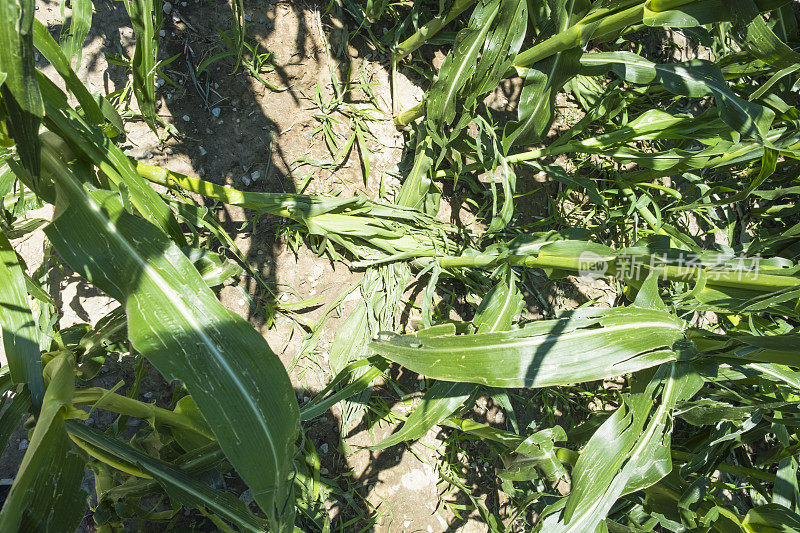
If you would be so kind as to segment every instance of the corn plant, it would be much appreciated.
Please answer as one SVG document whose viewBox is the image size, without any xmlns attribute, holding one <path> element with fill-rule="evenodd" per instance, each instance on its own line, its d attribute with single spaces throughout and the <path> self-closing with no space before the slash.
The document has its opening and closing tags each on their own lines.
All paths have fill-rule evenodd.
<svg viewBox="0 0 800 533">
<path fill-rule="evenodd" d="M 117 531 L 131 515 L 167 521 L 182 507 L 196 509 L 221 530 L 331 530 L 322 500 L 353 498 L 321 473 L 318 453 L 302 426 L 340 404 L 343 440 L 392 364 L 430 378 L 420 403 L 393 434 L 370 449 L 407 445 L 439 425 L 482 442 L 499 461 L 495 478 L 514 512 L 504 517 L 474 497 L 445 453 L 437 471 L 445 484 L 465 492 L 492 531 L 800 531 L 797 422 L 800 291 L 800 215 L 797 209 L 799 23 L 790 1 L 614 0 L 472 0 L 432 3 L 341 2 L 369 40 L 392 53 L 390 69 L 428 68 L 420 51 L 434 41 L 448 52 L 422 103 L 397 114 L 395 124 L 407 130 L 408 166 L 394 200 L 242 191 L 129 159 L 120 146 L 126 123 L 106 96 L 90 94 L 74 71 L 91 21 L 91 5 L 78 0 L 59 44 L 35 17 L 33 0 L 0 0 L 0 321 L 6 365 L 0 371 L 4 408 L 0 421 L 0 442 L 6 443 L 19 420 L 29 419 L 30 443 L 0 514 L 0 531 L 76 530 L 86 510 L 80 486 L 87 468 L 95 477 L 91 511 L 100 530 Z M 334 339 L 328 363 L 332 379 L 322 391 L 299 407 L 288 373 L 261 335 L 218 301 L 214 289 L 241 272 L 260 278 L 211 215 L 185 193 L 287 219 L 310 248 L 363 273 L 360 300 Z M 161 2 L 125 0 L 136 37 L 131 86 L 146 124 L 159 130 L 154 100 Z M 48 270 L 63 263 L 121 305 L 92 326 L 58 329 L 56 302 L 44 287 Z M 312 97 L 336 168 L 356 145 L 369 176 L 369 124 L 377 119 L 345 101 L 352 82 L 335 82 L 333 99 Z M 568 276 L 604 280 L 617 291 L 614 300 L 549 311 L 534 321 L 525 311 L 525 300 L 542 292 L 530 280 L 552 287 Z M 713 59 L 660 62 L 638 44 L 635 35 L 661 28 L 688 33 L 713 52 Z M 246 36 L 243 2 L 236 2 L 226 51 L 206 62 L 244 53 L 256 78 L 268 60 Z M 135 360 L 137 380 L 128 394 L 86 384 L 113 355 Z M 170 409 L 135 399 L 145 359 L 178 388 Z M 521 186 L 535 171 L 555 184 L 544 215 L 531 219 L 521 213 Z M 438 215 L 448 182 L 469 189 L 475 224 L 442 221 Z M 515 119 L 502 122 L 482 102 L 508 77 L 518 78 L 521 88 Z M 43 226 L 49 251 L 43 266 L 32 272 L 14 248 L 15 240 Z M 512 423 L 506 429 L 474 420 L 469 411 L 481 395 L 496 397 Z M 206 482 L 210 472 L 236 473 L 251 490 L 258 510 Z M 412 277 L 424 284 L 417 332 L 403 325 L 399 310 Z M 330 132 L 331 112 L 350 108 L 353 132 L 343 147 Z M 116 425 L 103 432 L 84 424 L 89 408 L 116 413 Z M 556 130 L 558 94 L 568 96 L 581 118 Z M 78 104 L 34 66 L 34 48 L 47 59 Z M 468 308 L 458 320 L 448 315 L 447 294 L 462 296 Z M 517 415 L 537 404 L 547 413 L 524 428 L 517 425 Z M 28 220 L 27 212 L 46 203 L 56 208 L 52 221 Z M 209 232 L 228 250 L 228 257 L 190 237 Z M 131 418 L 148 422 L 130 440 L 120 433 Z M 396 23 L 380 40 L 371 29 L 389 21 Z M 312 354 L 319 322 L 300 350 Z M 158 510 L 144 508 L 143 496 L 158 495 Z"/>
</svg>

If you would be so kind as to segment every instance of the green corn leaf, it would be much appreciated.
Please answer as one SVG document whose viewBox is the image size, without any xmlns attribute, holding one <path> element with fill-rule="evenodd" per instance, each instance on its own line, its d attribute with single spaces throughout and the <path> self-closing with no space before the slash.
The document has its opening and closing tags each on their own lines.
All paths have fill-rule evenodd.
<svg viewBox="0 0 800 533">
<path fill-rule="evenodd" d="M 246 31 L 245 23 L 244 2 L 243 0 L 233 0 L 231 3 L 232 14 L 233 16 L 236 35 L 236 40 L 234 45 L 236 56 L 236 60 L 233 66 L 232 72 L 236 72 L 241 62 L 243 50 L 245 45 Z"/>
<path fill-rule="evenodd" d="M 360 300 L 340 328 L 336 332 L 331 346 L 329 363 L 332 371 L 337 374 L 343 370 L 351 361 L 360 359 L 367 355 L 365 351 L 365 339 L 369 339 L 368 330 L 368 311 L 365 300 Z"/>
<path fill-rule="evenodd" d="M 538 171 L 544 172 L 550 177 L 556 181 L 568 187 L 585 191 L 591 201 L 598 205 L 603 205 L 605 202 L 597 186 L 596 182 L 586 177 L 568 173 L 561 167 L 556 165 L 544 165 L 536 161 L 524 161 L 523 164 L 532 168 Z"/>
<path fill-rule="evenodd" d="M 749 183 L 745 189 L 732 195 L 729 195 L 719 200 L 689 203 L 677 207 L 673 210 L 678 211 L 692 210 L 732 204 L 744 200 L 766 181 L 776 170 L 778 155 L 778 151 L 774 149 L 765 147 L 763 153 L 761 167 L 757 176 Z M 710 192 L 703 196 L 707 197 L 716 192 Z"/>
<path fill-rule="evenodd" d="M 399 44 L 395 50 L 394 54 L 397 61 L 410 54 L 424 44 L 429 39 L 433 37 L 449 23 L 457 17 L 465 10 L 476 2 L 476 0 L 455 0 L 452 2 L 439 2 L 440 9 L 438 14 L 425 24 L 409 38 Z M 445 10 L 445 4 L 450 4 Z"/>
<path fill-rule="evenodd" d="M 425 435 L 431 428 L 440 423 L 456 412 L 473 393 L 476 387 L 470 383 L 442 381 L 436 381 L 426 392 L 421 401 L 399 430 L 376 445 L 370 447 L 370 449 L 379 450 L 390 447 L 405 441 L 418 439 Z"/>
<path fill-rule="evenodd" d="M 473 77 L 466 89 L 467 98 L 473 100 L 495 89 L 510 67 L 513 59 L 519 51 L 526 35 L 527 19 L 527 2 L 523 0 L 504 0 L 501 4 L 499 13 L 496 23 L 484 42 L 484 46 Z M 473 104 L 468 103 L 465 107 L 471 108 Z"/>
<path fill-rule="evenodd" d="M 11 489 L 0 513 L 0 531 L 45 531 L 74 532 L 83 518 L 85 497 L 80 488 L 84 473 L 84 460 L 73 450 L 65 430 L 65 421 L 74 391 L 74 358 L 70 352 L 63 352 L 48 363 L 45 372 L 50 377 L 41 409 L 27 449 Z"/>
<path fill-rule="evenodd" d="M 24 272 L 17 255 L 5 235 L 0 231 L 0 329 L 3 349 L 13 382 L 28 384 L 35 407 L 41 406 L 44 389 L 40 351 L 38 339 L 39 333 L 31 310 L 25 285 Z"/>
<path fill-rule="evenodd" d="M 549 130 L 555 115 L 554 107 L 556 95 L 569 80 L 580 71 L 580 59 L 582 52 L 580 48 L 574 47 L 554 54 L 530 67 L 523 76 L 525 80 L 518 109 L 518 121 L 508 123 L 503 130 L 503 147 L 506 154 L 512 146 L 522 144 L 531 144 L 542 141 Z M 552 35 L 558 35 L 574 24 L 579 14 L 585 7 L 585 3 L 580 0 L 551 0 L 551 21 L 553 25 Z"/>
<path fill-rule="evenodd" d="M 438 124 L 449 125 L 455 120 L 458 97 L 476 69 L 476 62 L 495 18 L 500 10 L 500 0 L 492 0 L 484 4 L 479 4 L 474 10 L 468 27 L 459 32 L 452 51 L 447 57 L 441 67 L 438 78 L 430 90 L 426 101 L 428 118 Z"/>
<path fill-rule="evenodd" d="M 264 532 L 267 524 L 248 510 L 243 502 L 231 494 L 213 489 L 207 484 L 193 477 L 185 470 L 136 450 L 131 445 L 74 421 L 69 421 L 66 426 L 70 436 L 88 450 L 99 451 L 136 466 L 163 486 L 167 493 L 183 505 L 190 508 L 207 509 L 228 520 L 244 531 Z M 140 487 L 132 486 L 131 490 L 141 490 Z M 118 495 L 123 490 L 116 490 Z"/>
<path fill-rule="evenodd" d="M 18 427 L 24 415 L 32 411 L 32 405 L 31 396 L 29 390 L 25 390 L 15 394 L 8 400 L 4 401 L 2 405 L 2 414 L 0 414 L 0 446 L 6 449 L 12 434 Z"/>
<path fill-rule="evenodd" d="M 503 203 L 498 213 L 497 208 L 497 195 L 495 192 L 495 185 L 492 181 L 493 202 L 492 207 L 493 216 L 487 231 L 489 233 L 496 233 L 506 228 L 512 219 L 514 211 L 514 194 L 516 187 L 517 177 L 511 165 L 508 164 L 507 158 L 500 156 L 500 167 L 499 171 L 502 183 L 503 191 Z"/>
<path fill-rule="evenodd" d="M 569 318 L 536 322 L 513 331 L 467 335 L 416 336 L 396 335 L 373 342 L 371 347 L 381 355 L 412 370 L 435 379 L 451 381 L 464 381 L 498 387 L 539 387 L 577 383 L 633 372 L 675 359 L 671 346 L 682 337 L 682 323 L 665 312 L 630 307 L 607 310 L 594 309 L 584 310 Z"/>
<path fill-rule="evenodd" d="M 49 154 L 46 160 L 58 188 L 58 216 L 45 231 L 62 258 L 76 271 L 125 306 L 129 339 L 134 348 L 148 358 L 167 379 L 180 379 L 191 393 L 229 460 L 254 492 L 256 501 L 267 514 L 274 528 L 280 529 L 292 524 L 291 487 L 288 479 L 298 428 L 298 409 L 290 381 L 281 362 L 258 333 L 241 318 L 223 307 L 206 285 L 187 257 L 157 227 L 124 211 L 119 196 L 111 192 L 83 188 L 63 161 Z"/>
<path fill-rule="evenodd" d="M 132 62 L 133 72 L 133 88 L 140 110 L 145 121 L 152 130 L 156 130 L 159 120 L 155 108 L 155 84 L 156 66 L 158 51 L 158 39 L 156 32 L 161 24 L 161 0 L 124 0 L 125 7 L 128 12 L 134 31 L 136 43 L 134 55 Z"/>
<path fill-rule="evenodd" d="M 398 205 L 417 209 L 429 215 L 435 214 L 433 203 L 437 204 L 436 211 L 438 211 L 438 202 L 431 202 L 432 195 L 431 190 L 434 186 L 429 174 L 434 164 L 433 142 L 430 136 L 425 135 L 424 126 L 419 134 L 414 163 L 410 172 L 404 181 L 395 201 Z"/>
<path fill-rule="evenodd" d="M 778 504 L 766 504 L 749 510 L 741 524 L 747 533 L 795 533 L 800 530 L 800 515 Z"/>
<path fill-rule="evenodd" d="M 485 333 L 511 330 L 513 322 L 521 310 L 523 303 L 523 298 L 516 286 L 516 276 L 512 269 L 505 267 L 503 279 L 496 284 L 484 297 L 476 312 L 473 325 L 477 327 L 477 333 Z"/>
<path fill-rule="evenodd" d="M 34 180 L 38 179 L 40 172 L 40 146 L 38 130 L 44 111 L 36 76 L 32 31 L 35 4 L 34 0 L 4 0 L 0 5 L 0 72 L 5 73 L 6 78 L 0 89 L 9 119 L 7 125 L 11 136 L 15 139 L 18 152 L 23 164 Z"/>
<path fill-rule="evenodd" d="M 398 431 L 370 449 L 383 449 L 407 440 L 415 440 L 421 437 L 431 428 L 440 423 L 455 412 L 478 388 L 470 383 L 443 381 L 436 381 L 426 392 L 419 405 L 411 414 L 405 423 Z M 478 328 L 478 333 L 497 331 L 509 330 L 515 317 L 519 312 L 522 304 L 522 296 L 516 287 L 516 281 L 513 271 L 506 267 L 504 278 L 494 286 L 484 298 L 473 322 Z"/>
<path fill-rule="evenodd" d="M 340 401 L 348 398 L 367 389 L 375 378 L 387 369 L 389 362 L 377 355 L 369 358 L 355 361 L 346 367 L 309 403 L 300 410 L 300 421 L 312 420 L 326 412 L 331 407 Z M 349 383 L 334 393 L 328 393 L 349 379 Z M 371 367 L 361 374 L 360 369 L 368 366 Z"/>
<path fill-rule="evenodd" d="M 119 188 L 125 188 L 132 204 L 145 219 L 159 226 L 180 246 L 186 246 L 186 241 L 182 231 L 173 213 L 163 200 L 137 172 L 135 166 L 119 147 L 109 140 L 105 134 L 97 128 L 87 124 L 77 112 L 68 105 L 65 95 L 56 85 L 44 76 L 39 76 L 46 109 L 45 124 L 51 132 L 56 133 L 60 139 L 53 135 L 42 136 L 46 151 L 55 153 L 62 157 L 70 157 L 72 153 L 80 154 L 95 165 Z"/>
<path fill-rule="evenodd" d="M 701 2 L 690 2 L 672 9 L 653 11 L 649 2 L 645 3 L 642 23 L 649 26 L 678 28 L 693 27 L 729 20 L 731 16 L 730 9 L 725 0 L 705 0 Z"/>
<path fill-rule="evenodd" d="M 603 52 L 583 55 L 580 60 L 583 67 L 589 72 L 595 73 L 610 70 L 627 81 L 638 84 L 647 84 L 657 81 L 667 90 L 675 94 L 691 97 L 715 96 L 720 118 L 734 129 L 751 138 L 765 139 L 775 116 L 773 111 L 758 104 L 741 99 L 727 85 L 718 66 L 712 62 L 698 59 L 674 64 L 656 64 L 630 52 Z"/>
<path fill-rule="evenodd" d="M 93 6 L 91 0 L 71 0 L 71 14 L 69 18 L 69 23 L 67 26 L 63 8 L 65 3 L 61 3 L 63 23 L 60 38 L 60 44 L 69 66 L 73 63 L 73 58 L 75 58 L 75 64 L 74 68 L 80 68 L 83 45 L 91 27 Z"/>
<path fill-rule="evenodd" d="M 734 11 L 754 2 L 750 0 L 704 0 L 700 1 L 666 0 L 660 4 L 656 1 L 645 2 L 642 21 L 645 25 L 654 26 L 662 26 L 674 28 L 686 28 L 730 21 L 736 18 Z M 767 12 L 786 4 L 789 0 L 758 0 L 754 3 L 758 12 Z"/>
<path fill-rule="evenodd" d="M 567 478 L 567 473 L 558 456 L 554 442 L 567 441 L 567 435 L 561 426 L 555 426 L 534 433 L 527 437 L 514 451 L 515 455 L 507 461 L 504 469 L 498 472 L 498 476 L 503 479 L 518 481 L 528 481 L 538 477 L 537 473 L 540 469 L 549 480 L 554 481 Z"/>
<path fill-rule="evenodd" d="M 379 19 L 389 4 L 388 0 L 367 0 L 365 8 L 365 16 L 370 19 L 375 20 Z"/>
<path fill-rule="evenodd" d="M 149 468 L 148 461 L 137 461 L 138 457 L 125 455 L 129 447 L 106 435 L 102 438 L 96 438 L 98 433 L 92 430 L 82 431 L 74 427 L 78 425 L 72 421 L 67 421 L 67 430 L 71 433 L 73 438 L 78 438 L 83 446 L 115 457 L 120 460 L 128 459 L 131 464 L 137 463 L 140 469 L 148 469 L 151 479 L 144 479 L 132 477 L 123 483 L 105 490 L 99 497 L 98 507 L 107 503 L 115 503 L 126 497 L 142 496 L 158 491 L 162 481 L 167 484 L 166 480 L 158 481 L 160 474 L 155 468 Z M 225 464 L 225 456 L 215 441 L 202 448 L 184 453 L 170 463 L 173 468 L 177 467 L 190 475 L 200 475 L 212 468 L 217 468 Z M 242 516 L 247 517 L 243 522 L 252 520 L 252 513 L 248 512 Z M 112 450 L 120 452 L 113 454 Z M 78 437 L 79 433 L 84 438 Z M 263 520 L 258 521 L 263 524 Z"/>
<path fill-rule="evenodd" d="M 800 53 L 796 52 L 779 38 L 767 24 L 762 16 L 758 7 L 753 0 L 740 0 L 732 4 L 733 24 L 734 32 L 741 44 L 755 57 L 774 67 L 781 69 L 795 66 L 800 60 Z"/>
<path fill-rule="evenodd" d="M 800 501 L 800 487 L 798 487 L 798 461 L 793 457 L 786 457 L 779 461 L 776 475 L 775 484 L 773 488 L 772 501 L 773 504 L 778 504 L 796 513 L 798 510 L 798 504 Z M 788 437 L 782 444 L 788 447 L 790 444 Z M 782 431 L 788 436 L 785 426 Z"/>
<path fill-rule="evenodd" d="M 93 124 L 103 123 L 104 115 L 98 103 L 78 77 L 70 65 L 69 57 L 58 46 L 46 27 L 36 19 L 33 26 L 33 40 L 36 47 L 50 63 L 64 80 L 69 91 L 73 93 L 80 104 L 89 122 Z"/>
<path fill-rule="evenodd" d="M 541 531 L 566 532 L 594 531 L 600 522 L 605 519 L 614 504 L 621 496 L 653 485 L 673 469 L 670 454 L 670 413 L 678 401 L 689 399 L 702 385 L 702 379 L 685 363 L 669 363 L 660 367 L 644 391 L 627 397 L 624 404 L 600 426 L 582 452 L 572 471 L 573 485 L 562 513 L 556 512 L 547 516 L 542 523 Z M 660 404 L 653 410 L 653 399 L 658 387 L 663 387 Z"/>
</svg>

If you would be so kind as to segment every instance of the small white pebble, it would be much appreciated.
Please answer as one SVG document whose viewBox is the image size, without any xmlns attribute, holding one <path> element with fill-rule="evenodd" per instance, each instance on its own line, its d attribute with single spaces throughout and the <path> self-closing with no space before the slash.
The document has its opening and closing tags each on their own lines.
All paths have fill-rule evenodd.
<svg viewBox="0 0 800 533">
<path fill-rule="evenodd" d="M 27 449 L 29 444 L 28 440 L 24 439 L 22 439 L 19 443 L 19 447 L 18 445 L 19 450 L 25 450 Z"/>
<path fill-rule="evenodd" d="M 186 7 L 188 5 L 187 2 L 183 1 L 185 2 L 181 2 L 181 6 L 184 7 Z"/>
<path fill-rule="evenodd" d="M 330 472 L 325 467 L 321 467 L 320 470 L 320 474 L 325 475 L 326 475 Z"/>
<path fill-rule="evenodd" d="M 246 303 L 244 299 L 239 299 L 237 303 L 238 303 L 239 306 L 245 306 L 245 302 Z"/>
<path fill-rule="evenodd" d="M 172 9 L 172 4 L 169 2 L 164 2 L 163 7 L 163 11 L 166 15 L 167 14 L 171 13 Z"/>
<path fill-rule="evenodd" d="M 147 392 L 143 394 L 143 396 L 144 398 L 149 399 L 153 397 L 153 393 L 151 392 Z"/>
<path fill-rule="evenodd" d="M 320 452 L 324 454 L 327 453 L 329 448 L 327 443 L 323 443 L 319 448 Z"/>
<path fill-rule="evenodd" d="M 173 149 L 171 147 L 167 147 L 165 150 L 165 154 L 168 155 L 173 155 L 174 153 Z"/>
<path fill-rule="evenodd" d="M 264 250 L 259 249 L 258 251 L 257 249 L 257 255 L 262 255 L 264 254 Z"/>
<path fill-rule="evenodd" d="M 251 182 L 250 178 L 246 176 L 242 176 L 241 180 L 242 182 L 245 186 L 249 186 L 251 183 Z"/>
<path fill-rule="evenodd" d="M 252 181 L 257 181 L 260 177 L 260 171 L 256 171 L 258 170 L 251 172 L 251 177 Z"/>
<path fill-rule="evenodd" d="M 221 109 L 218 107 L 216 107 L 211 110 L 212 113 L 215 117 L 219 117 L 221 112 Z M 215 85 L 216 87 L 216 82 Z"/>
<path fill-rule="evenodd" d="M 169 101 L 172 97 L 172 94 L 171 93 L 167 93 L 166 96 L 166 97 Z"/>
<path fill-rule="evenodd" d="M 280 301 L 281 301 L 285 302 L 289 300 L 289 295 L 285 293 L 282 293 L 280 297 Z"/>
<path fill-rule="evenodd" d="M 198 149 L 199 152 L 201 156 L 202 156 L 206 155 L 207 151 L 205 150 L 203 146 L 199 146 Z"/>
<path fill-rule="evenodd" d="M 252 21 L 252 19 L 251 15 L 247 14 L 246 13 L 244 17 L 245 21 L 250 22 Z"/>
<path fill-rule="evenodd" d="M 165 37 L 166 35 L 166 31 L 162 29 L 163 30 L 159 30 L 159 33 L 160 37 Z"/>
<path fill-rule="evenodd" d="M 190 120 L 190 119 L 189 115 L 183 115 L 182 119 L 186 122 L 189 122 Z"/>
</svg>

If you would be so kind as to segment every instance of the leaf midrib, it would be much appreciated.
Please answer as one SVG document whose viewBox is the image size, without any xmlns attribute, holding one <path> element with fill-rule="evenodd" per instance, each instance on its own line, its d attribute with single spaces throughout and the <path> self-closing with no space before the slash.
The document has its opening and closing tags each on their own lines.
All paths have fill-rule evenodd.
<svg viewBox="0 0 800 533">
<path fill-rule="evenodd" d="M 276 447 L 271 433 L 263 420 L 263 415 L 236 374 L 201 326 L 192 316 L 193 309 L 185 304 L 180 296 L 153 267 L 148 264 L 128 241 L 120 235 L 115 225 L 105 214 L 97 203 L 78 186 L 72 176 L 62 171 L 62 182 L 72 189 L 72 192 L 86 201 L 94 216 L 106 227 L 113 239 L 117 241 L 142 268 L 143 272 L 155 283 L 157 287 L 178 310 L 181 315 L 201 338 L 203 342 L 235 384 L 248 405 L 255 414 L 272 450 L 272 457 L 275 463 L 275 481 L 274 486 L 278 487 L 278 475 L 280 471 L 280 466 L 277 458 Z M 159 335 L 151 329 L 154 334 Z"/>
</svg>

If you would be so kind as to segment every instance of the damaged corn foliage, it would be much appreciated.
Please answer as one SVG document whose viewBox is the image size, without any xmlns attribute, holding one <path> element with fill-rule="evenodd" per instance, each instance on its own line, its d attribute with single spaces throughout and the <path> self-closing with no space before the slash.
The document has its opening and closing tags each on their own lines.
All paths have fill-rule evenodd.
<svg viewBox="0 0 800 533">
<path fill-rule="evenodd" d="M 342 444 L 361 415 L 379 412 L 373 389 L 379 381 L 404 400 L 410 396 L 387 370 L 401 367 L 430 379 L 410 415 L 383 414 L 404 423 L 371 450 L 411 444 L 434 428 L 448 428 L 437 469 L 443 484 L 466 495 L 476 516 L 492 531 L 800 531 L 797 408 L 800 398 L 800 211 L 796 205 L 800 188 L 800 39 L 796 6 L 787 0 L 467 0 L 393 3 L 342 1 L 330 5 L 359 29 L 351 35 L 390 53 L 394 90 L 399 69 L 430 72 L 426 47 L 438 46 L 447 54 L 420 104 L 396 114 L 394 123 L 406 131 L 407 153 L 400 190 L 381 198 L 250 192 L 133 161 L 121 149 L 126 123 L 107 95 L 92 95 L 75 74 L 92 20 L 90 1 L 76 0 L 59 42 L 34 17 L 33 0 L 0 0 L 0 323 L 6 364 L 0 372 L 0 440 L 5 444 L 22 418 L 30 418 L 30 443 L 0 515 L 1 531 L 76 531 L 85 513 L 81 483 L 88 468 L 95 478 L 91 514 L 100 531 L 122 531 L 133 519 L 162 524 L 193 508 L 219 530 L 324 531 L 372 527 L 380 513 L 359 508 L 338 482 L 325 476 L 306 424 L 339 405 Z M 244 272 L 269 290 L 209 209 L 194 202 L 192 195 L 290 221 L 296 242 L 364 274 L 360 282 L 328 304 L 325 317 L 351 294 L 361 295 L 329 347 L 330 383 L 300 407 L 289 374 L 259 332 L 219 303 L 214 290 Z M 155 104 L 161 2 L 125 0 L 135 38 L 131 85 L 142 119 L 155 131 L 161 127 Z M 57 327 L 60 310 L 47 288 L 47 271 L 63 263 L 121 305 L 93 326 Z M 478 441 L 495 465 L 494 480 L 507 505 L 502 508 L 475 496 L 457 454 L 466 440 Z M 110 357 L 130 357 L 138 373 L 130 394 L 87 385 Z M 177 387 L 169 410 L 135 399 L 146 360 Z M 51 249 L 42 268 L 31 270 L 15 250 L 19 240 L 42 226 Z M 611 296 L 556 306 L 546 292 L 571 283 L 584 288 L 602 284 Z M 512 116 L 488 108 L 485 96 L 510 84 L 518 87 Z M 485 424 L 473 415 L 477 397 L 491 397 L 508 422 Z M 250 506 L 212 480 L 234 471 L 253 493 Z M 243 2 L 234 2 L 234 55 L 248 45 Z M 115 412 L 117 421 L 105 432 L 85 425 L 86 408 Z M 355 144 L 367 155 L 368 121 L 362 121 L 335 159 L 339 165 Z M 299 353 L 312 358 L 324 319 L 310 325 Z M 61 78 L 56 84 L 34 68 L 37 49 Z M 670 55 L 677 33 L 696 44 L 695 54 Z M 56 207 L 53 220 L 29 219 L 28 212 L 47 203 Z M 331 520 L 326 507 L 333 500 L 357 510 Z M 301 304 L 275 302 L 276 312 L 300 317 Z M 130 417 L 145 420 L 132 437 L 121 435 Z M 641 45 L 649 39 L 659 41 L 670 54 Z"/>
</svg>

